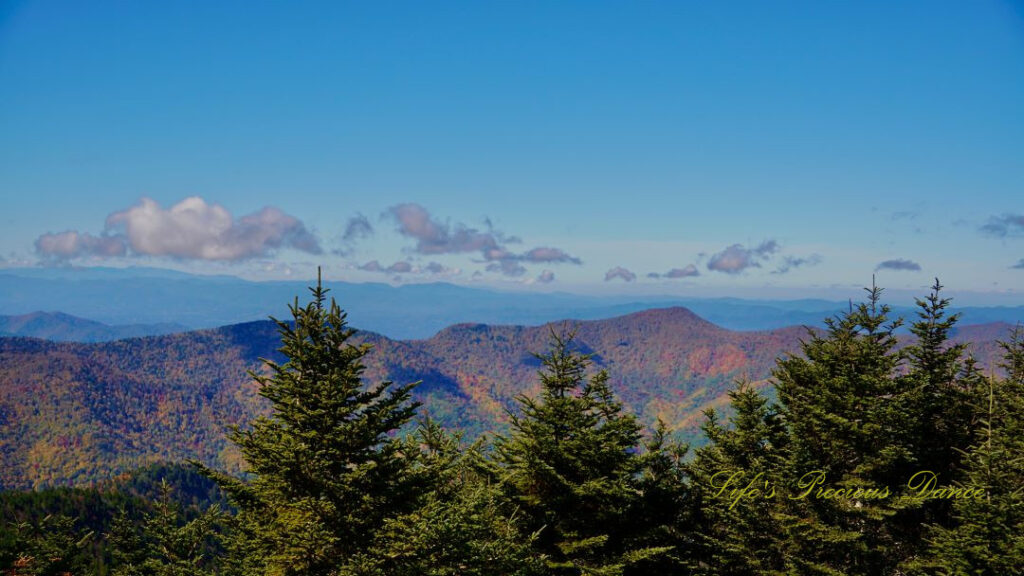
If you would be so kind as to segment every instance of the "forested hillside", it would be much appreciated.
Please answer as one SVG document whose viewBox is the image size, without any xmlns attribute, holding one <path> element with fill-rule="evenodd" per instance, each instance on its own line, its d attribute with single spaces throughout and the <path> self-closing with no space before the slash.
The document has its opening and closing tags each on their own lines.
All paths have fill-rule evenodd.
<svg viewBox="0 0 1024 576">
<path fill-rule="evenodd" d="M 213 330 L 96 344 L 55 343 L 31 339 L 0 339 L 0 407 L 3 444 L 0 484 L 9 487 L 79 484 L 98 480 L 148 462 L 193 458 L 234 471 L 239 467 L 238 457 L 225 440 L 225 426 L 246 422 L 266 408 L 246 371 L 259 368 L 259 357 L 278 358 L 279 336 L 272 322 L 254 322 Z M 594 363 L 609 370 L 612 387 L 646 423 L 657 417 L 694 430 L 702 407 L 722 404 L 725 392 L 736 378 L 765 379 L 777 355 L 795 348 L 804 330 L 796 328 L 760 333 L 731 332 L 711 325 L 686 310 L 677 308 L 649 311 L 609 320 L 524 327 L 457 325 L 425 341 L 393 341 L 374 334 L 358 333 L 354 341 L 372 344 L 365 375 L 367 381 L 423 382 L 414 392 L 429 414 L 447 426 L 464 430 L 472 436 L 503 428 L 515 395 L 536 392 L 537 359 L 531 354 L 543 350 L 552 330 L 578 329 L 577 346 L 594 355 Z"/>
<path fill-rule="evenodd" d="M 726 390 L 731 416 L 710 406 L 700 420 L 707 444 L 693 450 L 673 439 L 663 418 L 645 426 L 612 385 L 611 366 L 628 376 L 639 371 L 614 349 L 646 343 L 650 353 L 634 361 L 680 368 L 653 376 L 710 379 L 758 365 L 749 337 L 786 345 L 787 332 L 757 335 L 722 332 L 682 309 L 661 310 L 617 319 L 613 333 L 596 323 L 581 324 L 575 332 L 548 327 L 541 354 L 523 358 L 519 346 L 544 337 L 542 329 L 456 326 L 428 342 L 393 343 L 368 334 L 361 342 L 319 285 L 310 304 L 293 308 L 294 323 L 241 325 L 197 334 L 166 351 L 182 376 L 203 372 L 209 359 L 196 359 L 188 345 L 232 350 L 217 360 L 247 363 L 269 342 L 280 342 L 279 353 L 261 363 L 251 382 L 236 389 L 198 388 L 208 407 L 222 394 L 264 399 L 258 414 L 229 429 L 221 451 L 242 456 L 233 470 L 192 460 L 191 467 L 153 466 L 88 488 L 3 493 L 0 508 L 13 521 L 0 531 L 0 570 L 11 576 L 34 574 L 286 575 L 581 576 L 844 574 L 852 575 L 1019 574 L 1024 563 L 1024 416 L 1024 334 L 1018 327 L 996 346 L 999 372 L 978 365 L 967 343 L 953 341 L 957 317 L 948 314 L 937 284 L 910 325 L 913 341 L 896 337 L 900 324 L 872 287 L 867 301 L 827 321 L 825 330 L 806 333 L 795 353 L 778 356 L 771 371 L 774 401 L 748 377 Z M 414 366 L 438 377 L 422 389 L 427 403 L 458 396 L 458 378 L 446 381 L 433 345 L 484 378 L 492 372 L 477 354 L 492 350 L 491 360 L 532 366 L 534 378 L 520 382 L 507 423 L 500 434 L 475 443 L 448 432 L 412 398 L 416 385 L 366 379 L 371 348 L 377 356 L 372 370 L 401 372 Z M 181 418 L 142 418 L 188 396 L 182 389 L 150 388 L 142 410 L 131 411 L 132 391 L 148 383 L 122 371 L 106 405 L 74 380 L 38 390 L 52 395 L 31 405 L 35 414 L 50 401 L 55 416 L 69 411 L 84 430 L 95 429 L 96 414 L 139 431 L 148 424 L 163 453 L 188 450 L 159 437 L 189 423 Z M 63 366 L 77 378 L 97 377 L 98 360 L 118 359 L 141 369 L 160 365 L 154 357 L 88 347 L 93 353 L 34 340 L 13 340 L 7 347 Z M 114 434 L 108 431 L 92 444 L 65 442 L 63 453 L 91 449 L 95 460 L 105 458 Z M 698 345 L 657 347 L 671 333 Z M 492 401 L 500 403 L 511 390 L 491 387 Z M 646 408 L 652 398 L 638 393 L 632 402 Z M 124 450 L 144 440 L 142 434 L 117 446 Z M 976 336 L 997 328 L 959 332 Z M 716 347 L 700 343 L 717 334 Z M 974 343 L 975 352 L 996 352 Z M 480 406 L 466 395 L 466 408 Z"/>
<path fill-rule="evenodd" d="M 76 485 L 97 481 L 151 462 L 194 459 L 229 470 L 239 470 L 239 455 L 225 438 L 226 426 L 241 424 L 267 409 L 246 371 L 260 368 L 259 357 L 279 358 L 280 339 L 276 327 L 269 321 L 228 326 L 219 329 L 94 344 L 56 343 L 33 339 L 0 337 L 0 487 Z M 714 326 L 681 307 L 641 312 L 609 320 L 559 323 L 536 327 L 456 325 L 426 340 L 394 341 L 372 333 L 357 333 L 353 341 L 373 345 L 365 361 L 367 381 L 423 382 L 413 392 L 428 414 L 449 428 L 464 430 L 470 437 L 505 428 L 516 395 L 537 392 L 535 352 L 543 350 L 552 331 L 577 330 L 575 346 L 593 356 L 594 364 L 609 371 L 610 385 L 628 409 L 649 425 L 659 417 L 687 437 L 695 437 L 703 408 L 724 406 L 728 401 L 726 393 L 739 378 L 763 385 L 778 356 L 797 350 L 807 331 L 798 327 L 766 332 L 733 332 Z M 965 327 L 959 337 L 970 338 L 984 365 L 992 365 L 995 338 L 1007 335 L 1009 326 Z"/>
</svg>

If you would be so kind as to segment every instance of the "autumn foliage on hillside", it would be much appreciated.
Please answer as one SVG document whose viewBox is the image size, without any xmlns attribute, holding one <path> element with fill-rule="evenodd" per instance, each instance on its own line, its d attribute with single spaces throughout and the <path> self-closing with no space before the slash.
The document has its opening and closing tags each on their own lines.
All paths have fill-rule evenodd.
<svg viewBox="0 0 1024 576">
<path fill-rule="evenodd" d="M 630 408 L 678 392 L 656 378 L 733 377 L 764 353 L 750 335 L 723 334 L 714 349 L 695 336 L 715 331 L 685 311 L 651 312 L 620 319 L 614 336 L 585 323 L 566 331 L 458 326 L 432 339 L 460 368 L 440 365 L 428 346 L 356 337 L 339 306 L 318 285 L 309 304 L 291 306 L 292 321 L 276 323 L 280 351 L 250 369 L 247 388 L 230 389 L 237 406 L 256 404 L 256 419 L 238 418 L 220 452 L 236 453 L 237 470 L 192 460 L 192 465 L 227 497 L 196 498 L 208 488 L 179 474 L 177 497 L 166 481 L 155 496 L 151 492 L 42 491 L 0 500 L 19 519 L 0 534 L 0 560 L 4 574 L 455 575 L 535 575 L 1020 574 L 1024 561 L 1024 333 L 1018 327 L 1001 346 L 1000 372 L 982 369 L 967 345 L 952 340 L 957 321 L 937 282 L 909 324 L 914 340 L 897 337 L 904 319 L 893 317 L 874 286 L 863 303 L 827 321 L 825 330 L 805 332 L 797 354 L 776 355 L 770 374 L 774 400 L 748 377 L 722 388 L 730 402 L 728 416 L 710 405 L 700 426 L 707 443 L 694 449 L 678 442 L 663 419 L 650 426 Z M 374 376 L 414 365 L 442 376 L 464 368 L 506 413 L 509 425 L 473 441 L 431 419 L 412 391 L 424 387 L 422 398 L 458 397 L 460 380 L 439 378 L 429 385 Z M 67 410 L 89 434 L 89 415 L 113 417 L 110 404 L 74 380 L 32 410 Z M 232 357 L 243 365 L 266 330 L 259 324 L 203 334 L 207 345 L 236 339 Z M 477 346 L 532 368 L 533 378 L 498 387 L 494 362 L 481 362 Z M 84 382 L 97 364 L 64 348 L 27 341 Z M 173 396 L 160 387 L 143 397 L 149 404 L 119 421 L 124 427 L 141 426 Z M 185 347 L 165 350 L 187 379 L 208 366 L 191 363 Z M 125 370 L 106 391 L 116 397 L 144 384 Z M 650 385 L 616 386 L 611 367 L 626 378 L 635 371 Z M 695 341 L 690 347 L 659 346 L 674 335 Z M 213 399 L 226 390 L 196 385 Z M 534 356 L 522 356 L 523 344 L 538 344 Z M 160 365 L 155 355 L 136 367 Z M 913 479 L 934 478 L 927 486 Z"/>
<path fill-rule="evenodd" d="M 0 338 L 0 488 L 86 485 L 151 463 L 194 459 L 234 473 L 242 469 L 241 453 L 227 440 L 227 427 L 245 423 L 269 410 L 248 370 L 261 370 L 260 358 L 280 359 L 278 330 L 272 322 L 255 322 L 209 330 L 96 344 L 58 343 L 22 338 Z M 685 439 L 700 445 L 702 413 L 706 408 L 729 409 L 728 392 L 738 379 L 766 387 L 777 357 L 799 352 L 800 341 L 809 335 L 800 326 L 766 332 L 734 332 L 714 326 L 681 307 L 642 312 L 608 320 L 558 323 L 535 327 L 456 325 L 427 340 L 395 341 L 373 333 L 356 333 L 352 340 L 373 345 L 364 359 L 368 381 L 420 382 L 413 392 L 423 411 L 446 428 L 463 431 L 467 438 L 508 430 L 507 411 L 515 408 L 517 395 L 539 393 L 536 371 L 541 365 L 530 353 L 546 348 L 551 331 L 575 330 L 574 351 L 590 354 L 593 366 L 609 371 L 609 385 L 626 408 L 650 428 L 660 418 Z M 961 327 L 953 340 L 970 343 L 981 367 L 996 368 L 1001 354 L 995 341 L 1008 337 L 1010 325 Z"/>
<path fill-rule="evenodd" d="M 240 452 L 227 440 L 226 427 L 245 423 L 269 410 L 248 370 L 262 370 L 259 358 L 281 359 L 279 335 L 273 322 L 256 322 L 210 330 L 97 344 L 56 343 L 32 339 L 0 339 L 0 487 L 17 488 L 88 484 L 148 463 L 194 459 L 235 473 L 241 470 Z M 610 320 L 559 324 L 531 328 L 457 324 L 426 341 L 396 341 L 371 333 L 357 333 L 352 340 L 374 346 L 365 358 L 367 381 L 420 382 L 413 394 L 428 415 L 447 428 L 461 430 L 471 439 L 487 432 L 508 430 L 507 410 L 514 408 L 516 396 L 540 391 L 535 375 L 540 364 L 530 353 L 545 349 L 551 330 L 575 329 L 574 350 L 591 354 L 594 365 L 609 372 L 609 384 L 627 408 L 649 426 L 659 418 L 694 437 L 702 408 L 727 404 L 726 393 L 738 377 L 764 382 L 777 356 L 799 346 L 802 328 L 750 333 L 725 331 L 680 308 L 650 311 Z"/>
</svg>

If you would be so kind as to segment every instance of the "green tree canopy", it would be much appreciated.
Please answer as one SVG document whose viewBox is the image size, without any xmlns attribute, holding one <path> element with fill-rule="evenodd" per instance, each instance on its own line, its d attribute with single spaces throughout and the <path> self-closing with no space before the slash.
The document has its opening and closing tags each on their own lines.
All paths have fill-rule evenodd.
<svg viewBox="0 0 1024 576">
<path fill-rule="evenodd" d="M 560 575 L 622 574 L 631 566 L 668 551 L 670 547 L 652 547 L 633 538 L 639 528 L 634 517 L 643 496 L 638 485 L 643 463 L 640 453 L 641 427 L 633 415 L 625 413 L 609 387 L 607 373 L 601 370 L 588 378 L 590 357 L 573 349 L 573 336 L 561 336 L 553 332 L 551 351 L 538 357 L 544 366 L 540 374 L 542 390 L 539 398 L 519 397 L 520 413 L 511 414 L 511 436 L 498 438 L 495 447 L 496 474 L 517 511 L 525 533 L 536 534 L 537 548 L 547 557 L 549 573 Z"/>
<path fill-rule="evenodd" d="M 257 419 L 249 429 L 235 429 L 230 436 L 240 447 L 249 466 L 247 482 L 213 473 L 239 510 L 232 553 L 235 568 L 247 574 L 322 575 L 343 573 L 347 562 L 366 550 L 389 519 L 416 510 L 428 484 L 416 463 L 419 453 L 394 433 L 410 420 L 418 406 L 409 399 L 413 385 L 394 386 L 390 381 L 368 386 L 362 382 L 363 358 L 370 347 L 350 344 L 354 330 L 347 327 L 346 317 L 333 298 L 327 306 L 326 291 L 318 281 L 307 306 L 291 305 L 294 324 L 277 320 L 282 340 L 283 364 L 264 359 L 265 371 L 251 374 L 260 385 L 259 394 L 271 402 L 272 414 Z"/>
</svg>

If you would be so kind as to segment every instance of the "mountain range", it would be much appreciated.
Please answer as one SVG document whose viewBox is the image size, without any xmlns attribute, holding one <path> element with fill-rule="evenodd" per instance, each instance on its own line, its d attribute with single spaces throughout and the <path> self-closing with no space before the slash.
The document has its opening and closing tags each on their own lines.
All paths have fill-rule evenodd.
<svg viewBox="0 0 1024 576">
<path fill-rule="evenodd" d="M 266 320 L 206 330 L 96 343 L 56 342 L 32 338 L 0 338 L 0 489 L 89 484 L 149 463 L 193 458 L 234 473 L 241 469 L 240 455 L 225 437 L 229 426 L 242 425 L 268 409 L 246 371 L 262 369 L 260 358 L 283 360 L 277 351 L 280 344 L 276 325 Z M 721 328 L 682 307 L 647 310 L 605 320 L 557 322 L 534 327 L 469 323 L 453 325 L 426 339 L 396 340 L 371 332 L 359 332 L 352 342 L 372 344 L 364 376 L 367 381 L 421 382 L 414 392 L 425 412 L 448 427 L 463 430 L 468 438 L 505 429 L 507 411 L 516 409 L 515 397 L 538 391 L 537 370 L 541 364 L 533 354 L 545 351 L 552 333 L 575 332 L 574 346 L 591 355 L 595 369 L 606 369 L 617 397 L 649 426 L 658 417 L 687 437 L 696 439 L 702 410 L 727 406 L 727 391 L 741 378 L 766 387 L 777 357 L 797 352 L 808 328 L 790 327 L 767 331 L 742 332 Z M 960 327 L 955 339 L 968 342 L 983 365 L 994 366 L 998 352 L 997 339 L 1004 339 L 1012 326 L 1003 323 Z"/>
<path fill-rule="evenodd" d="M 823 318 L 845 309 L 849 302 L 817 299 L 782 300 L 684 297 L 667 295 L 617 295 L 595 296 L 555 292 L 518 292 L 440 283 L 404 284 L 325 282 L 358 327 L 397 339 L 424 339 L 451 325 L 461 323 L 536 325 L 568 318 L 584 320 L 605 319 L 653 308 L 681 306 L 720 326 L 734 330 L 768 330 L 797 325 L 821 326 Z M 0 315 L 23 315 L 42 310 L 53 310 L 113 326 L 150 327 L 137 335 L 163 334 L 174 328 L 201 329 L 288 315 L 286 303 L 308 297 L 307 282 L 253 282 L 230 276 L 203 276 L 156 268 L 57 268 L 0 268 Z M 1024 322 L 1024 306 L 961 306 L 958 299 L 953 302 L 963 314 L 963 324 Z M 912 316 L 912 300 L 898 300 L 895 312 Z M 91 336 L 68 339 L 85 341 L 115 339 Z M 44 333 L 17 332 L 21 335 L 49 337 Z M 860 291 L 851 289 L 852 298 L 860 298 Z"/>
<path fill-rule="evenodd" d="M 59 312 L 46 312 L 39 311 L 26 314 L 9 316 L 0 315 L 0 336 L 21 336 L 39 338 L 56 341 L 87 342 L 102 342 L 137 337 L 187 331 L 185 326 L 171 323 L 157 324 L 138 324 L 113 326 Z"/>
</svg>

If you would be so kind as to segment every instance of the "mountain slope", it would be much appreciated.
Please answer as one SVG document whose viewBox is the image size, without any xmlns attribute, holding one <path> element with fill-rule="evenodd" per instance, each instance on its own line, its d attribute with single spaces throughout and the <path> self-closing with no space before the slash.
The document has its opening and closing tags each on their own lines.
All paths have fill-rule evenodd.
<svg viewBox="0 0 1024 576">
<path fill-rule="evenodd" d="M 8 316 L 0 315 L 0 336 L 16 336 L 40 338 L 56 341 L 87 342 L 101 342 L 121 339 L 186 331 L 184 326 L 169 323 L 161 324 L 138 324 L 113 326 L 59 312 L 35 312 L 27 314 Z"/>
<path fill-rule="evenodd" d="M 195 458 L 232 472 L 240 468 L 239 454 L 224 437 L 228 426 L 243 425 L 266 408 L 246 370 L 260 368 L 259 357 L 279 358 L 277 329 L 271 322 L 253 322 L 210 330 L 93 344 L 51 342 L 24 338 L 0 338 L 0 488 L 90 483 L 150 462 Z M 514 409 L 516 395 L 536 393 L 538 361 L 530 353 L 545 351 L 551 331 L 577 330 L 576 345 L 593 356 L 596 365 L 609 371 L 611 385 L 627 407 L 648 423 L 659 417 L 691 433 L 699 423 L 701 409 L 726 405 L 726 393 L 738 377 L 764 383 L 779 355 L 796 351 L 806 330 L 795 327 L 766 332 L 734 332 L 712 325 L 682 307 L 640 312 L 607 320 L 557 323 L 534 327 L 465 324 L 452 326 L 425 340 L 395 341 L 373 333 L 359 333 L 358 340 L 375 346 L 367 359 L 366 380 L 423 381 L 414 393 L 428 414 L 472 436 L 503 428 L 507 409 Z M 982 359 L 995 358 L 995 344 L 987 340 L 974 344 Z"/>
</svg>

